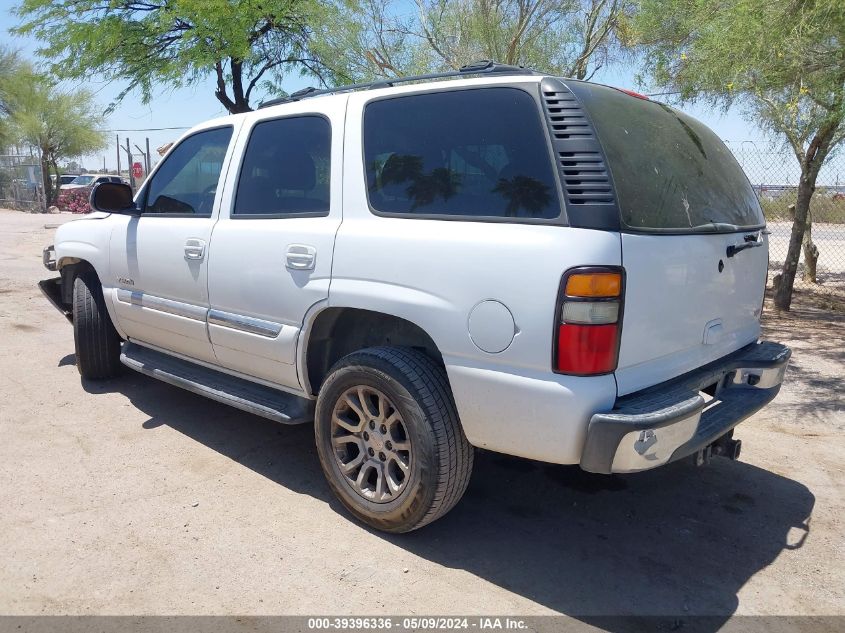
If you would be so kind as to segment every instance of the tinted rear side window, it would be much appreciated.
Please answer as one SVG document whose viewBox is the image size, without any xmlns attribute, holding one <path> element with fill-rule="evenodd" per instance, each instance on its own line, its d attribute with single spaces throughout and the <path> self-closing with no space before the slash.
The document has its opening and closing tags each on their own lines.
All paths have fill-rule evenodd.
<svg viewBox="0 0 845 633">
<path fill-rule="evenodd" d="M 550 219 L 560 216 L 560 207 L 550 158 L 537 104 L 528 93 L 515 88 L 486 88 L 416 95 L 376 101 L 367 105 L 364 116 L 364 149 L 369 200 L 375 212 L 395 214 Z"/>
<path fill-rule="evenodd" d="M 712 131 L 700 122 L 667 105 L 635 98 L 612 88 L 593 84 L 567 82 L 568 86 L 579 99 L 591 117 L 604 150 L 616 190 L 622 223 L 633 230 L 704 231 L 717 229 L 720 222 L 747 228 L 764 224 L 759 203 L 750 184 L 730 151 Z"/>
<path fill-rule="evenodd" d="M 322 117 L 311 115 L 263 121 L 254 126 L 245 152 L 237 189 L 233 217 L 279 215 L 327 214 L 329 210 L 330 146 L 331 129 L 328 121 Z"/>
</svg>

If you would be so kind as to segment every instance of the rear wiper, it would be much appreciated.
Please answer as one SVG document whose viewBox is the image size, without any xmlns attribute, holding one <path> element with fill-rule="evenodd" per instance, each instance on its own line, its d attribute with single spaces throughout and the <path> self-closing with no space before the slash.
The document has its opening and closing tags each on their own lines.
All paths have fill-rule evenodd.
<svg viewBox="0 0 845 633">
<path fill-rule="evenodd" d="M 739 226 L 731 223 L 719 222 L 709 222 L 707 223 L 691 227 L 691 230 L 698 231 L 710 230 L 713 232 L 737 232 L 741 230 Z"/>
</svg>

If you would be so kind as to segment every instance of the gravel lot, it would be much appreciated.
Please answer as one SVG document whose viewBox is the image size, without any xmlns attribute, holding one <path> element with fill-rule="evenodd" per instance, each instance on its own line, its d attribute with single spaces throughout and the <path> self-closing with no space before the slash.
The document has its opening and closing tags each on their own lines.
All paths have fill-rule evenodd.
<svg viewBox="0 0 845 633">
<path fill-rule="evenodd" d="M 617 615 L 845 614 L 845 528 L 845 397 L 842 392 L 845 318 L 820 312 L 799 297 L 790 316 L 766 319 L 767 336 L 795 346 L 786 386 L 774 404 L 740 426 L 736 435 L 744 442 L 741 462 L 718 460 L 700 470 L 685 462 L 639 475 L 606 477 L 482 452 L 464 502 L 441 521 L 407 536 L 384 536 L 352 522 L 332 498 L 319 470 L 310 426 L 286 427 L 240 412 L 136 374 L 103 383 L 82 382 L 74 366 L 72 328 L 39 294 L 35 282 L 49 275 L 41 266 L 40 251 L 54 236 L 44 225 L 70 218 L 0 211 L 0 423 L 4 436 L 0 450 L 0 614 L 518 614 Z"/>
</svg>

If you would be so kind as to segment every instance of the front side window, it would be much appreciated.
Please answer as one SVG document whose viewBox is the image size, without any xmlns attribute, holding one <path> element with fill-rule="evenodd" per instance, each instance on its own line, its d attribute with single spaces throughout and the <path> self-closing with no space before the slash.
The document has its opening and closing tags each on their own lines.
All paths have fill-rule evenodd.
<svg viewBox="0 0 845 633">
<path fill-rule="evenodd" d="M 226 152 L 232 135 L 232 128 L 228 126 L 196 133 L 182 141 L 167 157 L 154 175 L 148 186 L 144 214 L 184 214 L 205 217 L 210 216 L 213 203 Z"/>
<path fill-rule="evenodd" d="M 367 105 L 364 116 L 364 149 L 369 202 L 376 212 L 392 214 L 464 216 L 527 219 L 551 219 L 559 216 L 561 209 L 546 139 L 536 101 L 525 91 L 513 88 L 485 88 L 415 95 L 376 101 Z"/>
<path fill-rule="evenodd" d="M 78 176 L 71 181 L 71 184 L 80 185 L 88 185 L 94 180 L 94 176 Z"/>
<path fill-rule="evenodd" d="M 317 214 L 327 214 L 329 210 L 330 160 L 330 124 L 324 117 L 310 115 L 262 121 L 254 126 L 245 152 L 237 189 L 233 217 Z"/>
</svg>

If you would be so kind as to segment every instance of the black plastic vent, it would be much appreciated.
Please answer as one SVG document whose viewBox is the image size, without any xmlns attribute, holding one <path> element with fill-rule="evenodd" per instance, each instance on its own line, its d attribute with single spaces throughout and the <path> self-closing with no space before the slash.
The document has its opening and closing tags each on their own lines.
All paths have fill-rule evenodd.
<svg viewBox="0 0 845 633">
<path fill-rule="evenodd" d="M 582 204 L 601 203 L 610 204 L 614 202 L 613 192 L 605 164 L 600 152 L 559 152 L 559 158 L 563 181 L 567 196 L 572 204 Z"/>
<path fill-rule="evenodd" d="M 556 158 L 566 204 L 569 223 L 573 226 L 614 230 L 619 230 L 619 218 L 611 175 L 609 174 L 602 149 L 594 131 L 593 125 L 579 101 L 561 80 L 554 78 L 544 78 L 540 87 L 546 120 Z"/>
<path fill-rule="evenodd" d="M 569 92 L 556 92 L 544 91 L 543 96 L 553 136 L 557 139 L 584 138 L 592 138 L 593 134 L 590 124 L 574 96 Z"/>
</svg>

